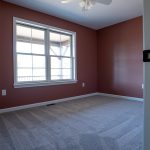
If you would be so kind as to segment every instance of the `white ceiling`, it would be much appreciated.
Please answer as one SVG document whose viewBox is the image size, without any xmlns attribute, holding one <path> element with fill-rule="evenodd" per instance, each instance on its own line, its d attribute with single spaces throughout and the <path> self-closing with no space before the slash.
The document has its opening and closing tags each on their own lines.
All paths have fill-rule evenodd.
<svg viewBox="0 0 150 150">
<path fill-rule="evenodd" d="M 79 6 L 79 4 L 80 0 L 73 0 L 69 3 L 63 5 L 60 1 L 62 0 L 3 0 L 5 1 L 19 5 L 25 7 L 52 15 L 81 25 L 94 29 L 98 29 L 114 24 L 133 18 L 139 16 L 143 15 L 143 0 L 112 0 L 112 3 L 109 5 L 105 5 L 98 3 L 97 3 L 93 6 L 91 10 L 84 12 L 82 10 Z"/>
</svg>

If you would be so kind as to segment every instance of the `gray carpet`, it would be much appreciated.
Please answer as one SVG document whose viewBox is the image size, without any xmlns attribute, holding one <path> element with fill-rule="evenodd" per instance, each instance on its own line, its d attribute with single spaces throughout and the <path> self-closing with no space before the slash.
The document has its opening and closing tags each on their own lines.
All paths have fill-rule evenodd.
<svg viewBox="0 0 150 150">
<path fill-rule="evenodd" d="M 65 102 L 60 103 L 55 105 L 39 107 L 37 108 L 23 110 L 9 113 L 1 114 L 0 117 L 0 149 L 5 150 L 142 150 L 143 126 L 143 102 L 137 102 L 120 99 L 104 97 L 100 96 L 94 96 L 87 98 Z"/>
</svg>

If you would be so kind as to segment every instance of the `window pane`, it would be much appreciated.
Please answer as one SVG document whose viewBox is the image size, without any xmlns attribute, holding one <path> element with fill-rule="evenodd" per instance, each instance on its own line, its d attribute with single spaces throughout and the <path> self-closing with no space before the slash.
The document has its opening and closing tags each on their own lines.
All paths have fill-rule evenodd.
<svg viewBox="0 0 150 150">
<path fill-rule="evenodd" d="M 67 76 L 62 76 L 62 79 L 69 79 L 67 80 L 71 79 L 71 76 L 65 75 Z"/>
<path fill-rule="evenodd" d="M 35 81 L 46 80 L 46 76 L 45 63 L 45 57 L 43 56 L 38 56 L 24 55 L 18 54 L 17 57 L 17 80 L 18 82 L 25 81 Z"/>
<path fill-rule="evenodd" d="M 17 52 L 26 53 L 31 53 L 31 43 L 23 42 L 21 42 L 17 41 L 16 48 Z"/>
<path fill-rule="evenodd" d="M 73 61 L 73 66 L 72 70 L 73 74 L 73 79 L 77 78 L 76 77 L 76 70 L 75 65 L 76 67 L 75 63 L 76 65 L 75 58 L 71 61 Z"/>
<path fill-rule="evenodd" d="M 46 77 L 44 76 L 39 76 L 35 77 L 34 75 L 33 80 L 34 81 L 42 81 L 46 80 Z"/>
<path fill-rule="evenodd" d="M 17 67 L 22 68 L 31 68 L 32 66 L 32 56 L 28 55 L 26 55 L 18 54 L 17 57 Z"/>
<path fill-rule="evenodd" d="M 71 58 L 67 58 L 55 57 L 51 57 L 51 68 L 71 68 Z"/>
<path fill-rule="evenodd" d="M 46 70 L 44 69 L 34 69 L 33 67 L 33 81 L 37 81 L 46 80 Z"/>
<path fill-rule="evenodd" d="M 63 35 L 62 33 L 61 38 L 61 52 L 62 50 L 61 55 L 64 56 L 70 56 L 71 55 L 71 51 L 70 47 L 72 46 L 70 46 L 71 40 L 71 36 L 67 35 Z"/>
<path fill-rule="evenodd" d="M 32 68 L 30 69 L 18 69 L 18 76 L 25 77 L 32 76 Z"/>
<path fill-rule="evenodd" d="M 17 51 L 17 52 L 26 53 L 42 54 L 45 54 L 45 49 L 44 45 L 40 44 L 35 44 L 24 42 L 17 41 L 16 47 Z"/>
<path fill-rule="evenodd" d="M 17 80 L 20 81 L 35 81 L 46 80 L 45 69 L 34 69 L 30 68 L 32 69 L 18 69 L 18 73 L 17 77 L 18 75 Z"/>
<path fill-rule="evenodd" d="M 67 58 L 55 57 L 51 57 L 51 77 L 52 81 L 54 79 L 72 79 L 72 75 L 71 62 L 71 58 Z"/>
<path fill-rule="evenodd" d="M 51 80 L 60 80 L 61 78 L 62 77 L 58 75 L 56 76 L 51 76 Z"/>
<path fill-rule="evenodd" d="M 44 45 L 40 44 L 32 44 L 32 53 L 37 54 L 45 54 L 45 49 Z"/>
<path fill-rule="evenodd" d="M 67 35 L 61 34 L 61 41 L 62 45 L 65 44 L 65 46 L 67 42 L 67 44 L 70 43 L 71 36 L 69 35 Z"/>
<path fill-rule="evenodd" d="M 62 73 L 61 69 L 51 69 L 51 75 L 53 76 L 57 75 L 61 75 L 61 71 Z"/>
<path fill-rule="evenodd" d="M 18 69 L 17 72 L 17 79 L 18 83 L 20 81 L 32 81 L 32 69 Z"/>
<path fill-rule="evenodd" d="M 59 55 L 64 56 L 69 56 L 71 55 L 71 51 L 70 47 L 71 47 L 70 45 L 71 41 L 71 37 L 70 35 L 66 35 L 52 32 L 50 32 L 50 55 L 61 56 Z"/>
<path fill-rule="evenodd" d="M 62 79 L 71 79 L 72 78 L 71 75 L 71 69 L 62 69 Z"/>
<path fill-rule="evenodd" d="M 70 56 L 71 54 L 70 45 L 65 45 L 67 46 L 62 46 L 61 48 L 62 52 L 62 56 Z"/>
<path fill-rule="evenodd" d="M 62 72 L 62 69 L 51 69 L 51 80 L 58 80 L 62 79 L 62 74 L 61 76 Z"/>
<path fill-rule="evenodd" d="M 45 69 L 33 69 L 33 76 L 45 76 Z"/>
<path fill-rule="evenodd" d="M 32 53 L 37 54 L 44 54 L 45 53 L 45 49 L 44 44 L 45 44 L 44 35 L 45 31 L 44 30 L 36 29 L 32 28 Z"/>
<path fill-rule="evenodd" d="M 72 79 L 72 72 L 71 71 L 73 70 L 69 69 L 51 69 L 51 77 L 52 81 L 54 79 Z"/>
<path fill-rule="evenodd" d="M 44 45 L 45 43 L 45 39 L 44 37 L 45 31 L 41 29 L 36 29 L 32 27 L 17 25 L 17 29 L 16 27 L 17 33 L 17 44 L 16 49 L 17 47 L 17 52 L 28 53 L 40 54 L 44 54 L 45 53 L 45 49 Z"/>
<path fill-rule="evenodd" d="M 50 42 L 53 42 L 56 43 L 54 42 L 59 43 L 61 42 L 61 34 L 53 32 L 50 32 Z"/>
<path fill-rule="evenodd" d="M 59 56 L 61 55 L 60 46 L 52 46 L 51 44 L 50 49 L 50 55 Z"/>
<path fill-rule="evenodd" d="M 32 28 L 32 39 L 38 39 L 36 40 L 41 39 L 43 42 L 44 38 L 44 30 L 43 30 Z"/>
<path fill-rule="evenodd" d="M 49 36 L 50 34 L 50 55 L 60 56 L 61 54 L 61 44 L 60 46 L 61 42 L 60 44 L 61 36 L 61 35 L 57 33 L 51 32 L 50 32 Z"/>
<path fill-rule="evenodd" d="M 16 28 L 17 35 L 17 39 L 21 39 L 19 40 L 24 39 L 25 41 L 26 38 L 30 38 L 31 41 L 31 27 L 29 27 L 21 25 L 17 25 Z"/>
<path fill-rule="evenodd" d="M 51 57 L 51 68 L 61 68 L 61 58 L 59 57 Z"/>
<path fill-rule="evenodd" d="M 33 68 L 43 68 L 43 70 L 46 66 L 45 61 L 45 56 L 33 56 Z"/>
<path fill-rule="evenodd" d="M 17 77 L 17 81 L 20 82 L 27 82 L 32 81 L 32 77 L 31 76 L 29 77 L 19 77 L 21 76 Z"/>
<path fill-rule="evenodd" d="M 62 69 L 62 74 L 63 76 L 67 75 L 71 76 L 71 69 Z"/>
<path fill-rule="evenodd" d="M 71 59 L 69 58 L 62 58 L 62 68 L 71 68 Z"/>
</svg>

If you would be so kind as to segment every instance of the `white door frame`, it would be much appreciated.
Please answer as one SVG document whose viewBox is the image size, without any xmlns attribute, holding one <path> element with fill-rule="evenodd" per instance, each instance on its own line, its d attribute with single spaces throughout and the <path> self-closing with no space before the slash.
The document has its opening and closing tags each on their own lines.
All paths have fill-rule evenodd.
<svg viewBox="0 0 150 150">
<path fill-rule="evenodd" d="M 144 65 L 144 150 L 150 150 L 150 62 L 145 62 Z M 143 34 L 144 39 L 143 40 L 143 46 L 144 50 L 149 50 L 150 48 L 150 0 L 144 0 L 144 10 L 143 25 L 144 29 Z"/>
</svg>

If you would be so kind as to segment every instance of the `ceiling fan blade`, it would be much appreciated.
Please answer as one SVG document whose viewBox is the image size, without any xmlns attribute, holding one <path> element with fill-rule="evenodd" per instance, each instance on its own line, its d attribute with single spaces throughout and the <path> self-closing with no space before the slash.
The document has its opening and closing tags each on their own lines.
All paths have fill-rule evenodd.
<svg viewBox="0 0 150 150">
<path fill-rule="evenodd" d="M 96 2 L 101 3 L 107 5 L 111 4 L 112 2 L 112 0 L 96 0 Z"/>
</svg>

